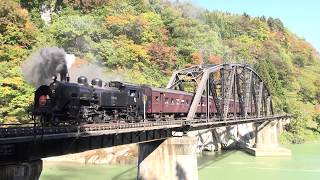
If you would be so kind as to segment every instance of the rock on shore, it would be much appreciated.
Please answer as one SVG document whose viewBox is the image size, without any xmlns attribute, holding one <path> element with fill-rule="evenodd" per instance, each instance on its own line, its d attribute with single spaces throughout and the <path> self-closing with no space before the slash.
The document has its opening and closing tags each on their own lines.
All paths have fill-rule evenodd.
<svg viewBox="0 0 320 180">
<path fill-rule="evenodd" d="M 44 161 L 51 162 L 69 162 L 87 164 L 131 164 L 136 163 L 137 159 L 138 148 L 137 144 L 131 144 L 129 145 L 117 146 L 115 147 L 98 149 L 94 150 L 86 151 L 82 153 L 71 154 L 67 155 L 52 157 L 47 158 L 43 159 Z"/>
</svg>

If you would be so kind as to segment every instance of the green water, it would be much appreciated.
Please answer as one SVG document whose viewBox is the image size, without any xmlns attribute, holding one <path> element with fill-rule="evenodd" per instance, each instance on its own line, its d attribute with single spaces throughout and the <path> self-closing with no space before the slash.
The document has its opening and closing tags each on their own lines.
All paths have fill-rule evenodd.
<svg viewBox="0 0 320 180">
<path fill-rule="evenodd" d="M 286 148 L 292 149 L 293 157 L 269 157 L 259 158 L 248 155 L 240 151 L 231 151 L 219 153 L 203 155 L 198 158 L 199 179 L 204 180 L 218 179 L 229 180 L 241 179 L 252 180 L 320 180 L 320 144 L 305 144 L 301 145 L 291 145 Z M 118 166 L 92 165 L 73 164 L 63 163 L 44 163 L 44 169 L 40 178 L 42 180 L 122 180 L 135 179 L 137 170 L 134 165 Z"/>
</svg>

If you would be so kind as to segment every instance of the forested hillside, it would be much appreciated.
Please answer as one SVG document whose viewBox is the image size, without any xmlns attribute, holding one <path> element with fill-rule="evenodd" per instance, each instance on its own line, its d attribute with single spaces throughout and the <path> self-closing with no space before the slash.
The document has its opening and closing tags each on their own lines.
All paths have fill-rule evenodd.
<svg viewBox="0 0 320 180">
<path fill-rule="evenodd" d="M 107 72 L 115 72 L 122 75 L 125 80 L 131 82 L 156 86 L 165 86 L 173 70 L 201 63 L 227 63 L 232 62 L 245 63 L 252 66 L 260 73 L 272 92 L 274 104 L 277 112 L 286 112 L 296 115 L 296 120 L 292 122 L 284 135 L 284 139 L 297 143 L 316 138 L 320 128 L 320 66 L 319 55 L 310 44 L 287 29 L 280 19 L 265 17 L 251 17 L 246 14 L 238 15 L 222 12 L 211 12 L 187 4 L 156 0 L 33 0 L 0 0 L 0 122 L 23 122 L 28 121 L 27 109 L 32 101 L 34 88 L 27 84 L 22 76 L 21 67 L 24 60 L 33 52 L 40 48 L 55 46 L 62 47 L 67 52 L 89 61 L 102 63 Z"/>
</svg>

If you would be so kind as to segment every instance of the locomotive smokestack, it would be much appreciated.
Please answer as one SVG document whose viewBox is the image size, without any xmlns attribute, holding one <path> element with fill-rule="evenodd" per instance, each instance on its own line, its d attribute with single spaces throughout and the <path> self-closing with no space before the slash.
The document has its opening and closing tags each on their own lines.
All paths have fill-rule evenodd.
<svg viewBox="0 0 320 180">
<path fill-rule="evenodd" d="M 66 58 L 66 54 L 64 50 L 60 48 L 54 47 L 50 47 L 52 48 L 43 48 L 33 54 L 27 59 L 22 68 L 24 76 L 29 83 L 37 87 L 41 86 L 39 85 L 47 84 L 51 82 L 51 78 L 56 75 L 60 75 L 60 80 L 62 81 L 66 81 L 68 72 Z"/>
</svg>

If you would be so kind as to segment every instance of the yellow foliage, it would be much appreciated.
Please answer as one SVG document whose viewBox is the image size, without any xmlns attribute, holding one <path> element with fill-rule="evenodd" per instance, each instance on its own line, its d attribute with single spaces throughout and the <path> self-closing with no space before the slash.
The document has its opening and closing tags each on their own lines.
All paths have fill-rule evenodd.
<svg viewBox="0 0 320 180">
<path fill-rule="evenodd" d="M 3 97 L 12 93 L 12 89 L 11 88 L 7 86 L 3 87 L 1 85 L 0 89 L 1 93 L 1 97 Z"/>
<path fill-rule="evenodd" d="M 134 44 L 134 42 L 126 37 L 127 36 L 122 35 L 118 37 L 117 37 L 113 43 L 114 48 L 118 49 L 123 48 L 126 52 L 131 54 L 131 56 L 135 56 L 138 60 L 140 58 L 147 59 L 148 57 L 148 51 L 142 45 Z"/>
<path fill-rule="evenodd" d="M 22 77 L 19 76 L 19 77 L 6 78 L 2 80 L 2 84 L 4 84 L 8 86 L 14 86 L 18 87 L 22 86 L 24 82 L 22 78 Z"/>
<path fill-rule="evenodd" d="M 105 20 L 107 24 L 107 26 L 118 25 L 126 25 L 128 24 L 136 18 L 137 17 L 130 14 L 125 14 L 125 15 L 109 16 L 106 17 Z"/>
</svg>

